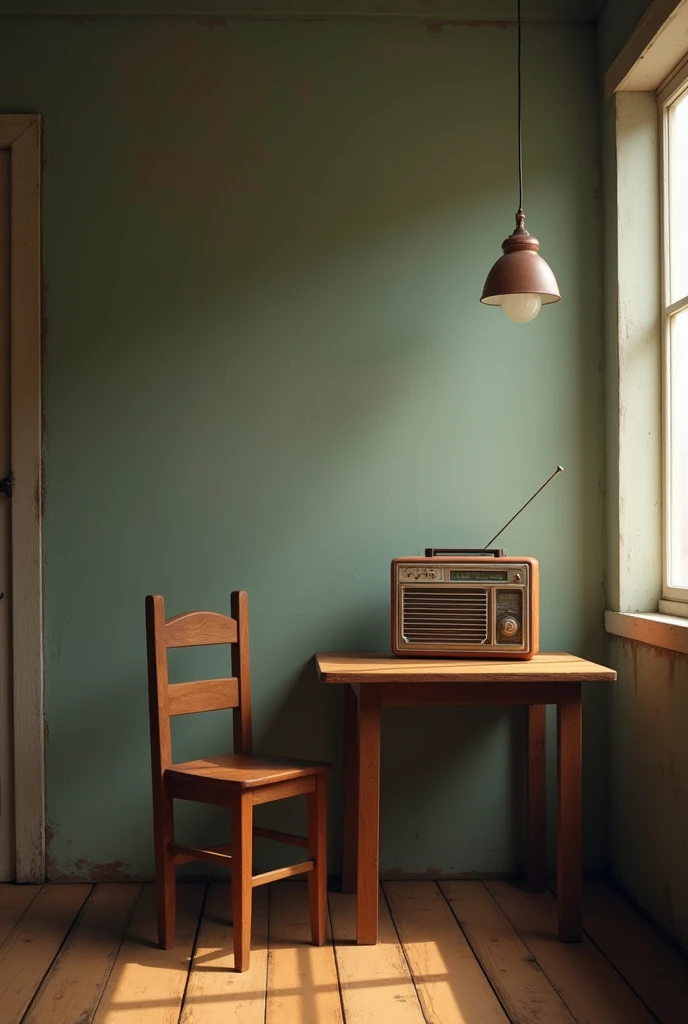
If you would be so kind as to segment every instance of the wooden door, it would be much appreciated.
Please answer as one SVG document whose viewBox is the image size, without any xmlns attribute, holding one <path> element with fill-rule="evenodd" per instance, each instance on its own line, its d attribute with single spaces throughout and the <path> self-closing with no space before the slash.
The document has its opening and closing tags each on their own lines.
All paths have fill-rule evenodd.
<svg viewBox="0 0 688 1024">
<path fill-rule="evenodd" d="M 0 491 L 0 881 L 13 880 L 15 873 L 13 717 L 12 682 L 11 579 L 11 501 L 7 495 Z M 10 169 L 11 153 L 9 149 L 0 149 L 0 481 L 10 474 L 10 185 Z"/>
</svg>

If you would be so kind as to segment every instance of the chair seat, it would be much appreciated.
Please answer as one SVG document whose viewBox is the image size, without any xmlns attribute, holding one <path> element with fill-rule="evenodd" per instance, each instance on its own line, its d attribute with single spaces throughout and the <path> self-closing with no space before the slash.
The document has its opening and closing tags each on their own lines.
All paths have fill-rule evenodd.
<svg viewBox="0 0 688 1024">
<path fill-rule="evenodd" d="M 329 770 L 330 764 L 289 758 L 254 755 L 228 754 L 171 765 L 165 772 L 165 777 L 174 785 L 175 781 L 188 778 L 215 780 L 229 786 L 241 789 L 265 785 L 322 773 Z"/>
</svg>

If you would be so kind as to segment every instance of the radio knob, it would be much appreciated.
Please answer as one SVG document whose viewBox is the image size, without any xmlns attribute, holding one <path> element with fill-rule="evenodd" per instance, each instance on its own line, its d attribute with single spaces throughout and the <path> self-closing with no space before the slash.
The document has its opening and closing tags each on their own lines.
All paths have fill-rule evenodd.
<svg viewBox="0 0 688 1024">
<path fill-rule="evenodd" d="M 513 577 L 513 581 L 515 582 L 519 582 L 521 581 L 521 577 L 520 573 L 515 573 Z"/>
<path fill-rule="evenodd" d="M 519 630 L 519 623 L 517 619 L 512 616 L 506 616 L 499 620 L 498 628 L 502 636 L 509 638 L 515 637 Z"/>
</svg>

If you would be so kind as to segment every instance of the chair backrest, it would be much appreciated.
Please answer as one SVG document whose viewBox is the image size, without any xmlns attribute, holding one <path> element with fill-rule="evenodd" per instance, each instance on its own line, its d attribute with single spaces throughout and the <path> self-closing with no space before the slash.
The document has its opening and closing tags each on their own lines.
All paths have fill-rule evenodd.
<svg viewBox="0 0 688 1024">
<path fill-rule="evenodd" d="M 231 594 L 231 617 L 208 611 L 190 612 L 166 619 L 163 596 L 147 596 L 146 601 L 146 618 L 150 727 L 154 769 L 162 771 L 172 763 L 170 716 L 233 708 L 234 753 L 252 754 L 248 600 L 246 592 L 236 591 Z M 167 650 L 173 648 L 213 645 L 231 644 L 231 677 L 172 684 L 168 681 Z"/>
</svg>

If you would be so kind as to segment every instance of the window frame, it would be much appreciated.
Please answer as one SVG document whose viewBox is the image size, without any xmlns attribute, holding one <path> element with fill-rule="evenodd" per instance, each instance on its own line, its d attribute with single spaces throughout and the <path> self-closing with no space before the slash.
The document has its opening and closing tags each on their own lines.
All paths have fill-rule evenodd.
<svg viewBox="0 0 688 1024">
<path fill-rule="evenodd" d="M 657 90 L 657 97 L 659 109 L 660 196 L 661 254 L 660 277 L 661 296 L 662 394 L 662 591 L 659 607 L 661 613 L 688 618 L 688 587 L 670 587 L 667 582 L 671 540 L 670 521 L 671 494 L 670 451 L 671 425 L 670 359 L 671 349 L 670 340 L 672 317 L 688 307 L 688 294 L 672 301 L 668 247 L 670 238 L 669 227 L 669 189 L 668 184 L 670 169 L 669 138 L 670 107 L 682 96 L 688 93 L 688 55 L 686 55 Z"/>
</svg>

